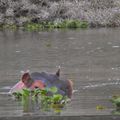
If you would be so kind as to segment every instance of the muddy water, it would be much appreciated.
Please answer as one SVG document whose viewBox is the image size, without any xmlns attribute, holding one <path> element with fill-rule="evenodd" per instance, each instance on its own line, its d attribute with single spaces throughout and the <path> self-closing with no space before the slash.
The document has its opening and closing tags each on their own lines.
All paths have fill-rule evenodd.
<svg viewBox="0 0 120 120">
<path fill-rule="evenodd" d="M 60 115 L 96 115 L 101 114 L 99 115 L 105 114 L 109 115 L 114 108 L 109 100 L 112 95 L 120 94 L 120 32 L 119 34 L 120 29 L 89 29 L 87 30 L 66 30 L 58 31 L 58 30 L 46 32 L 35 32 L 13 31 L 1 31 L 0 34 L 0 116 L 20 116 L 24 115 L 23 110 L 21 104 L 16 101 L 13 101 L 7 93 L 12 85 L 14 85 L 20 79 L 21 75 L 20 71 L 29 69 L 32 72 L 36 71 L 40 71 L 55 72 L 58 66 L 60 65 L 62 70 L 61 77 L 65 78 L 72 79 L 74 83 L 74 89 L 77 90 L 74 94 L 71 103 L 68 104 L 66 109 Z M 105 106 L 105 110 L 96 110 L 96 105 L 101 105 Z M 37 114 L 48 115 L 41 112 Z"/>
</svg>

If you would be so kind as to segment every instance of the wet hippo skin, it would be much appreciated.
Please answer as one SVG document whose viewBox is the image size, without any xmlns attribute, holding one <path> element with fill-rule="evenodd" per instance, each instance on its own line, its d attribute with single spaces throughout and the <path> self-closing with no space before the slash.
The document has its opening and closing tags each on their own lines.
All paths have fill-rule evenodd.
<svg viewBox="0 0 120 120">
<path fill-rule="evenodd" d="M 60 69 L 58 69 L 58 70 L 55 74 L 51 74 L 44 72 L 34 72 L 32 73 L 26 72 L 23 74 L 21 79 L 20 82 L 19 82 L 11 88 L 10 92 L 12 93 L 20 90 L 24 88 L 28 88 L 33 89 L 37 88 L 42 89 L 46 88 L 57 87 L 58 91 L 56 92 L 64 96 L 69 96 L 67 97 L 71 98 L 73 89 L 72 86 L 72 82 L 69 80 L 61 80 L 60 77 Z"/>
</svg>

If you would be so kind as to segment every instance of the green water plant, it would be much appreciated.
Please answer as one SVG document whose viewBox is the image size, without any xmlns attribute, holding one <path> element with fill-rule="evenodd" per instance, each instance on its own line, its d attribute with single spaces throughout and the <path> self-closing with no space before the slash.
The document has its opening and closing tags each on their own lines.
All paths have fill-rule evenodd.
<svg viewBox="0 0 120 120">
<path fill-rule="evenodd" d="M 105 106 L 101 105 L 97 105 L 96 108 L 96 110 L 105 110 L 107 108 Z"/>
<path fill-rule="evenodd" d="M 116 95 L 112 96 L 112 98 L 110 100 L 113 104 L 115 106 L 115 110 L 112 111 L 112 114 L 115 115 L 120 115 L 120 95 Z"/>
<path fill-rule="evenodd" d="M 114 95 L 110 100 L 116 108 L 117 109 L 115 110 L 120 112 L 120 95 Z"/>
<path fill-rule="evenodd" d="M 17 100 L 21 101 L 21 102 L 23 106 L 23 108 L 25 112 L 29 111 L 30 106 L 36 102 L 37 102 L 37 103 L 41 110 L 42 109 L 44 111 L 51 111 L 51 110 L 55 112 L 56 113 L 60 113 L 61 111 L 65 106 L 67 104 L 68 98 L 67 96 L 62 96 L 62 95 L 57 93 L 58 91 L 59 90 L 55 87 L 50 87 L 52 88 L 41 89 L 43 90 L 39 89 L 33 89 L 35 90 L 26 89 L 21 90 L 23 91 L 13 93 L 13 94 L 16 99 Z"/>
</svg>

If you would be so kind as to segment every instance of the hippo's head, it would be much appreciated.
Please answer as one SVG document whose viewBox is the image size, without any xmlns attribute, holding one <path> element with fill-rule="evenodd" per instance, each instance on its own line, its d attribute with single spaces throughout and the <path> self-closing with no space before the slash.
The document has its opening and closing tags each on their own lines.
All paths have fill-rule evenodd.
<svg viewBox="0 0 120 120">
<path fill-rule="evenodd" d="M 72 82 L 69 80 L 61 80 L 59 79 L 60 73 L 60 69 L 58 69 L 58 71 L 54 74 L 49 74 L 44 72 L 38 73 L 40 72 L 35 72 L 30 74 L 29 72 L 25 72 L 22 76 L 21 80 L 15 85 L 11 88 L 10 93 L 14 93 L 15 92 L 20 91 L 25 88 L 34 89 L 36 88 L 43 89 L 46 87 L 47 88 L 53 87 L 54 86 L 58 88 L 58 90 L 59 94 L 66 95 L 70 98 L 71 98 L 73 89 L 72 88 Z"/>
<path fill-rule="evenodd" d="M 12 93 L 20 91 L 25 88 L 29 88 L 32 89 L 37 88 L 44 89 L 45 85 L 42 83 L 43 82 L 39 80 L 38 82 L 36 79 L 36 81 L 33 79 L 31 77 L 29 72 L 25 72 L 22 76 L 21 80 L 11 88 L 10 93 Z"/>
</svg>

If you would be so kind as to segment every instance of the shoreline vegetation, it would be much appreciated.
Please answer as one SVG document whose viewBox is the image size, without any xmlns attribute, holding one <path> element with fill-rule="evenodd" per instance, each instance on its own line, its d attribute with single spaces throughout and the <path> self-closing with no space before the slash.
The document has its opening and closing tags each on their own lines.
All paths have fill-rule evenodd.
<svg viewBox="0 0 120 120">
<path fill-rule="evenodd" d="M 27 22 L 23 24 L 20 26 L 19 26 L 16 24 L 4 24 L 0 25 L 0 30 L 9 29 L 15 30 L 19 29 L 27 31 L 37 31 L 46 30 L 61 29 L 74 29 L 81 28 L 83 29 L 88 28 L 88 23 L 87 21 L 71 20 L 65 20 L 63 21 L 55 23 L 57 22 L 55 22 L 45 21 L 37 23 L 31 22 Z"/>
<path fill-rule="evenodd" d="M 25 30 L 32 30 L 34 31 L 46 29 L 65 28 L 78 28 L 99 27 L 120 27 L 120 0 L 0 0 L 0 29 L 17 29 L 21 28 Z"/>
</svg>

